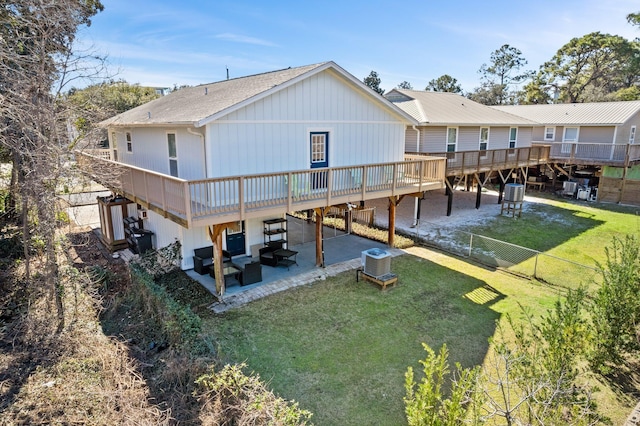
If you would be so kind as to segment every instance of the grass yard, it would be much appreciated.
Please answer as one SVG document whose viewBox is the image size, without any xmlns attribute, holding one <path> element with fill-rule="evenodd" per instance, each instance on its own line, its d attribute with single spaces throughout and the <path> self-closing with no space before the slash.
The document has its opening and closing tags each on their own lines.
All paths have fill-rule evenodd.
<svg viewBox="0 0 640 426">
<path fill-rule="evenodd" d="M 465 366 L 482 364 L 488 348 L 487 339 L 494 334 L 495 322 L 505 313 L 518 311 L 516 300 L 541 314 L 551 307 L 557 296 L 551 289 L 503 273 L 492 271 L 423 249 L 413 248 L 410 254 L 393 259 L 392 269 L 401 277 L 398 285 L 384 292 L 374 284 L 355 281 L 355 273 L 347 273 L 315 284 L 263 299 L 224 315 L 206 320 L 205 329 L 214 330 L 222 359 L 230 363 L 246 361 L 249 367 L 270 383 L 275 392 L 288 399 L 294 399 L 314 413 L 313 422 L 319 425 L 405 424 L 403 399 L 404 393 L 404 374 L 409 364 L 421 372 L 418 360 L 425 358 L 422 341 L 437 349 L 445 342 L 449 346 L 451 362 L 459 361 Z"/>
<path fill-rule="evenodd" d="M 519 317 L 521 305 L 536 317 L 544 314 L 562 294 L 560 289 L 466 262 L 462 259 L 414 246 L 405 255 L 393 259 L 392 270 L 401 277 L 396 287 L 382 292 L 377 285 L 362 281 L 356 284 L 355 271 L 259 300 L 220 316 L 205 315 L 203 327 L 214 335 L 221 361 L 231 363 L 245 362 L 282 397 L 298 401 L 302 407 L 315 413 L 311 421 L 318 425 L 405 424 L 404 407 L 404 373 L 410 364 L 418 372 L 422 370 L 418 361 L 425 356 L 421 343 L 425 342 L 437 351 L 444 342 L 450 350 L 450 363 L 459 362 L 465 367 L 487 363 L 488 338 L 494 335 L 496 320 L 504 321 L 506 313 Z M 635 209 L 616 206 L 578 204 L 552 199 L 548 204 L 532 204 L 521 219 L 496 217 L 480 229 L 466 229 L 587 264 L 604 261 L 604 247 L 610 245 L 612 237 L 639 232 L 640 220 Z M 597 383 L 600 389 L 596 397 L 601 412 L 617 424 L 622 423 L 637 401 L 605 383 Z"/>
<path fill-rule="evenodd" d="M 520 218 L 497 216 L 486 221 L 481 225 L 462 227 L 458 229 L 497 239 L 550 254 L 589 266 L 604 262 L 606 258 L 604 248 L 611 245 L 613 237 L 623 237 L 628 234 L 640 235 L 640 207 L 622 206 L 613 204 L 589 203 L 561 199 L 550 195 L 542 202 L 526 202 L 527 207 Z"/>
</svg>

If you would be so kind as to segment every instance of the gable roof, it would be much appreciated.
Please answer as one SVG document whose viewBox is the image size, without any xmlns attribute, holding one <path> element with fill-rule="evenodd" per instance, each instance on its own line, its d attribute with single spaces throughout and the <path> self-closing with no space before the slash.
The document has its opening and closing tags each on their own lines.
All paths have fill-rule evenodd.
<svg viewBox="0 0 640 426">
<path fill-rule="evenodd" d="M 573 103 L 569 104 L 550 104 L 495 106 L 494 109 L 518 115 L 543 124 L 566 125 L 618 125 L 623 124 L 640 111 L 640 101 L 619 101 L 614 102 Z"/>
<path fill-rule="evenodd" d="M 476 102 L 455 93 L 407 90 L 403 89 L 393 89 L 385 96 L 403 110 L 414 117 L 420 124 L 459 125 L 503 125 L 507 126 L 518 125 L 535 125 L 539 124 L 526 118 L 500 111 Z"/>
<path fill-rule="evenodd" d="M 229 113 L 311 76 L 328 69 L 332 69 L 366 95 L 383 107 L 390 110 L 405 121 L 414 122 L 413 118 L 382 97 L 378 95 L 350 74 L 332 61 L 269 72 L 184 88 L 115 116 L 99 123 L 103 126 L 178 125 L 189 125 L 200 127 Z"/>
</svg>

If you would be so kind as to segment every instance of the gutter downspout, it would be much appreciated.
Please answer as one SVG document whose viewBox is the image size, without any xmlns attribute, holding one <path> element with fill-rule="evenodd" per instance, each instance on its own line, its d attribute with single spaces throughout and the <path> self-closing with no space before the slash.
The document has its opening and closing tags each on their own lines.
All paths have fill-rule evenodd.
<svg viewBox="0 0 640 426">
<path fill-rule="evenodd" d="M 187 132 L 192 135 L 199 136 L 201 139 L 203 146 L 203 163 L 205 176 L 204 177 L 205 179 L 208 178 L 207 158 L 206 151 L 205 136 L 201 133 L 197 131 L 193 130 L 190 129 L 192 128 L 187 127 Z"/>
<path fill-rule="evenodd" d="M 414 221 L 412 225 L 410 226 L 413 228 L 417 227 L 419 223 L 420 205 L 420 198 L 416 197 L 415 196 L 414 217 Z M 412 125 L 413 130 L 415 130 L 417 135 L 416 146 L 416 151 L 419 155 L 420 151 L 420 130 L 414 125 Z"/>
</svg>

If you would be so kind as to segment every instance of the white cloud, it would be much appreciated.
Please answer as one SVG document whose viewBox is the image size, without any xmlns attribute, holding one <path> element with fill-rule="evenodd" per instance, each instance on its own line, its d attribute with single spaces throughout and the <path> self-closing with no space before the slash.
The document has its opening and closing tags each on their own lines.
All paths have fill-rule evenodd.
<svg viewBox="0 0 640 426">
<path fill-rule="evenodd" d="M 232 33 L 223 33 L 215 36 L 216 39 L 219 39 L 239 43 L 246 44 L 250 44 L 264 46 L 273 47 L 277 46 L 274 43 L 264 40 L 252 37 L 234 34 Z"/>
</svg>

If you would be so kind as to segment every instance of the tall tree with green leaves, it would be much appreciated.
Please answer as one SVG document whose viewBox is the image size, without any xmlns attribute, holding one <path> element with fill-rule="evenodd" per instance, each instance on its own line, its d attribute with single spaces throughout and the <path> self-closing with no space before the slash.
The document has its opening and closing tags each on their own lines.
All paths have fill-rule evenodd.
<svg viewBox="0 0 640 426">
<path fill-rule="evenodd" d="M 376 71 L 371 71 L 369 75 L 363 79 L 364 84 L 373 90 L 381 95 L 383 95 L 385 91 L 385 90 L 380 87 L 381 81 L 381 80 Z"/>
<path fill-rule="evenodd" d="M 525 89 L 527 93 L 540 93 L 545 91 L 550 95 L 546 98 L 568 103 L 610 100 L 615 100 L 618 92 L 623 94 L 640 82 L 640 45 L 636 42 L 631 42 L 620 36 L 594 32 L 578 38 L 574 38 L 560 48 L 551 60 L 542 65 L 536 76 Z M 536 100 L 526 99 L 530 104 Z"/>
<path fill-rule="evenodd" d="M 44 278 L 43 283 L 56 307 L 58 330 L 62 330 L 64 323 L 64 307 L 62 303 L 62 287 L 59 279 L 56 248 L 56 193 L 67 144 L 66 117 L 60 102 L 61 92 L 70 79 L 77 77 L 82 64 L 86 62 L 74 48 L 75 35 L 79 28 L 90 24 L 90 18 L 104 8 L 98 0 L 60 0 L 52 1 L 30 0 L 4 1 L 0 6 L 0 115 L 0 145 L 10 153 L 18 180 L 16 186 L 22 212 L 23 243 L 26 260 L 26 283 L 30 283 L 29 255 L 30 239 L 35 233 L 43 242 L 45 265 L 40 269 Z M 30 212 L 37 219 L 33 221 L 28 220 Z"/>
<path fill-rule="evenodd" d="M 144 87 L 137 84 L 130 84 L 125 81 L 109 81 L 91 85 L 83 89 L 72 89 L 65 96 L 66 104 L 69 109 L 69 116 L 78 132 L 75 142 L 82 140 L 85 146 L 94 146 L 106 140 L 106 130 L 96 127 L 96 124 L 103 120 L 153 100 L 161 96 L 151 87 Z"/>
<path fill-rule="evenodd" d="M 443 92 L 458 93 L 462 93 L 462 88 L 458 83 L 457 79 L 447 74 L 445 74 L 435 79 L 430 80 L 425 90 L 430 91 Z"/>
<path fill-rule="evenodd" d="M 631 13 L 627 15 L 627 21 L 632 25 L 636 26 L 640 26 L 640 12 L 636 12 L 638 13 Z"/>
<path fill-rule="evenodd" d="M 531 73 L 522 69 L 528 63 L 520 50 L 507 44 L 505 44 L 490 54 L 490 64 L 483 64 L 478 72 L 481 74 L 481 86 L 477 88 L 470 94 L 470 98 L 478 102 L 489 105 L 496 105 L 513 103 L 514 94 L 511 88 L 513 84 L 522 82 L 530 77 Z"/>
<path fill-rule="evenodd" d="M 408 90 L 412 90 L 413 88 L 411 84 L 407 81 L 404 81 L 399 84 L 398 84 L 397 88 L 402 89 Z"/>
</svg>

